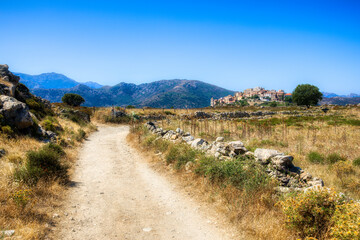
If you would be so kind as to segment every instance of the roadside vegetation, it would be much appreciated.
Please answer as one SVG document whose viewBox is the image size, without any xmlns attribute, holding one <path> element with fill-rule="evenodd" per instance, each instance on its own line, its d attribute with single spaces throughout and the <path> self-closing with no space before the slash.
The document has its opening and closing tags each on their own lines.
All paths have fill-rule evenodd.
<svg viewBox="0 0 360 240">
<path fill-rule="evenodd" d="M 49 230 L 53 221 L 53 217 L 64 196 L 64 192 L 69 185 L 72 166 L 76 158 L 77 148 L 90 132 L 97 129 L 90 123 L 87 108 L 76 108 L 57 103 L 50 108 L 32 99 L 25 101 L 34 115 L 34 126 L 27 130 L 21 130 L 11 127 L 0 117 L 1 122 L 0 141 L 0 239 L 10 237 L 2 231 L 14 230 L 12 238 L 27 239 L 42 239 Z M 52 131 L 48 139 L 37 128 L 38 125 L 45 131 Z"/>
<path fill-rule="evenodd" d="M 295 164 L 324 180 L 326 188 L 322 189 L 315 189 L 300 193 L 290 193 L 280 195 L 274 191 L 274 182 L 264 174 L 265 170 L 255 164 L 250 157 L 241 157 L 231 161 L 219 161 L 200 152 L 192 149 L 186 144 L 177 144 L 157 138 L 140 125 L 133 125 L 131 138 L 133 142 L 139 143 L 146 152 L 153 151 L 159 156 L 167 167 L 175 170 L 186 183 L 202 189 L 201 194 L 205 194 L 220 210 L 225 212 L 233 222 L 253 239 L 359 239 L 360 227 L 360 206 L 358 200 L 360 196 L 360 159 L 360 144 L 358 140 L 360 135 L 360 113 L 358 107 L 332 107 L 329 113 L 322 112 L 320 108 L 310 108 L 311 115 L 302 114 L 297 116 L 278 115 L 255 119 L 218 120 L 206 119 L 184 119 L 179 116 L 188 110 L 164 110 L 172 111 L 175 115 L 168 115 L 166 119 L 158 120 L 157 124 L 165 129 L 173 130 L 179 127 L 194 136 L 204 138 L 209 141 L 213 141 L 219 136 L 223 136 L 227 141 L 234 140 L 242 140 L 248 149 L 265 148 L 275 149 L 295 157 Z M 151 116 L 150 109 L 143 110 L 138 111 L 148 111 Z M 159 114 L 162 110 L 154 110 Z"/>
</svg>

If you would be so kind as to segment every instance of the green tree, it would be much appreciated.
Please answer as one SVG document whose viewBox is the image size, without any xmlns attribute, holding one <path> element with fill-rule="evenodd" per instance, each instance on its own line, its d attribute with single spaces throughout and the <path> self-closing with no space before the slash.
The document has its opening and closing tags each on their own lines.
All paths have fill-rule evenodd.
<svg viewBox="0 0 360 240">
<path fill-rule="evenodd" d="M 284 101 L 288 103 L 292 103 L 293 101 L 292 96 L 285 96 Z"/>
<path fill-rule="evenodd" d="M 66 93 L 62 98 L 62 102 L 71 106 L 79 106 L 83 103 L 85 102 L 84 98 L 81 96 L 77 94 L 70 93 Z"/>
<path fill-rule="evenodd" d="M 304 105 L 308 107 L 312 105 L 317 105 L 320 100 L 322 100 L 323 95 L 319 90 L 319 88 L 313 85 L 307 84 L 299 84 L 295 89 L 292 94 L 292 98 L 294 103 L 298 105 Z"/>
</svg>

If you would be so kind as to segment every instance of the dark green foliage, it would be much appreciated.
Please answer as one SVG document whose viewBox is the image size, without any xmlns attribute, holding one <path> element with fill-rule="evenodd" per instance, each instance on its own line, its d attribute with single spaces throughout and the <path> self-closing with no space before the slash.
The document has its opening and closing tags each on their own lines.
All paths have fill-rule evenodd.
<svg viewBox="0 0 360 240">
<path fill-rule="evenodd" d="M 258 164 L 252 159 L 245 157 L 240 157 L 232 161 L 220 161 L 212 157 L 203 156 L 200 160 L 198 167 L 196 169 L 196 173 L 204 176 L 209 178 L 211 182 L 216 183 L 222 185 L 226 185 L 230 184 L 235 187 L 241 190 L 244 190 L 248 192 L 255 191 L 265 187 L 270 183 L 270 179 L 266 173 L 264 167 Z"/>
<path fill-rule="evenodd" d="M 360 157 L 353 160 L 353 165 L 356 166 L 360 167 Z"/>
<path fill-rule="evenodd" d="M 235 104 L 238 105 L 243 106 L 241 107 L 246 106 L 247 106 L 250 104 L 245 100 L 238 100 L 240 101 L 236 101 Z"/>
<path fill-rule="evenodd" d="M 277 102 L 274 101 L 270 103 L 269 106 L 272 107 L 277 107 L 278 106 Z"/>
<path fill-rule="evenodd" d="M 29 108 L 32 113 L 39 119 L 41 119 L 45 117 L 46 116 L 52 116 L 53 114 L 52 110 L 45 107 L 45 105 L 40 101 L 34 97 L 33 97 L 26 99 L 25 102 Z"/>
<path fill-rule="evenodd" d="M 5 124 L 3 115 L 1 113 L 0 115 L 0 126 L 3 126 Z"/>
<path fill-rule="evenodd" d="M 3 126 L 1 127 L 1 131 L 4 135 L 5 134 L 9 136 L 13 136 L 14 134 L 14 132 L 10 126 L 6 125 L 7 126 Z"/>
<path fill-rule="evenodd" d="M 136 107 L 132 105 L 129 105 L 125 108 L 129 109 L 133 109 L 136 108 Z"/>
<path fill-rule="evenodd" d="M 167 115 L 177 115 L 173 112 L 169 111 L 165 111 L 163 112 Z"/>
<path fill-rule="evenodd" d="M 341 156 L 337 153 L 332 153 L 328 155 L 326 159 L 327 163 L 332 164 L 336 163 L 337 162 L 346 160 L 345 158 Z"/>
<path fill-rule="evenodd" d="M 312 105 L 317 105 L 319 101 L 321 101 L 323 96 L 318 87 L 308 84 L 299 84 L 295 89 L 292 94 L 293 101 L 298 105 L 304 105 L 308 107 Z"/>
<path fill-rule="evenodd" d="M 319 164 L 325 163 L 324 162 L 324 156 L 321 154 L 317 152 L 314 151 L 310 152 L 307 156 L 307 160 L 312 163 Z"/>
<path fill-rule="evenodd" d="M 23 182 L 29 185 L 36 184 L 41 178 L 48 179 L 59 179 L 63 181 L 67 180 L 67 173 L 68 167 L 60 163 L 60 157 L 66 154 L 59 145 L 53 144 L 49 144 L 44 146 L 44 147 L 37 151 L 31 151 L 27 153 L 27 159 L 25 165 L 15 171 L 14 176 L 15 180 Z"/>
<path fill-rule="evenodd" d="M 71 93 L 67 93 L 61 98 L 62 102 L 68 105 L 73 106 L 79 106 L 83 103 L 85 102 L 84 98 L 81 96 L 77 94 Z"/>
<path fill-rule="evenodd" d="M 288 103 L 292 103 L 293 101 L 293 100 L 292 96 L 285 96 L 284 101 Z"/>
</svg>

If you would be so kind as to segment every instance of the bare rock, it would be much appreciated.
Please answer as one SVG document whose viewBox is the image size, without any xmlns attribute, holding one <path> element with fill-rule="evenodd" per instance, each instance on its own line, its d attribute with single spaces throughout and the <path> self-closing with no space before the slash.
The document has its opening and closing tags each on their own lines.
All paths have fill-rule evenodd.
<svg viewBox="0 0 360 240">
<path fill-rule="evenodd" d="M 29 112 L 29 109 L 26 104 L 19 101 L 12 97 L 1 95 L 0 98 L 0 112 L 4 117 L 5 123 L 11 126 L 15 127 L 19 129 L 23 129 L 29 127 L 33 125 L 33 120 Z"/>
<path fill-rule="evenodd" d="M 270 157 L 271 158 L 278 155 L 282 155 L 282 153 L 281 153 L 276 150 L 268 149 L 263 149 L 259 148 L 255 150 L 254 154 L 255 156 L 261 163 L 266 164 L 270 161 Z"/>
<path fill-rule="evenodd" d="M 217 137 L 215 141 L 216 142 L 223 142 L 224 141 L 224 137 Z"/>
</svg>

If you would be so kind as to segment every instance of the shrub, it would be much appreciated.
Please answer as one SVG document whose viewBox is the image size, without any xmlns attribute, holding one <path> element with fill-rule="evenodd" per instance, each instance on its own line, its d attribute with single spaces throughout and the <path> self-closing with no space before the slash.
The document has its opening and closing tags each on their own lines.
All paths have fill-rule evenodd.
<svg viewBox="0 0 360 240">
<path fill-rule="evenodd" d="M 338 206 L 345 203 L 345 199 L 343 195 L 338 194 L 332 190 L 321 188 L 316 189 L 312 189 L 294 196 L 290 196 L 280 203 L 283 211 L 286 217 L 286 225 L 293 230 L 303 238 L 308 237 L 323 238 L 329 228 L 331 223 L 331 219 L 337 207 Z"/>
<path fill-rule="evenodd" d="M 328 155 L 326 159 L 329 164 L 333 164 L 337 162 L 346 160 L 345 158 L 336 153 L 332 153 Z"/>
<path fill-rule="evenodd" d="M 169 150 L 169 151 L 166 156 L 166 161 L 168 164 L 173 163 L 175 163 L 175 168 L 177 169 L 181 169 L 188 161 L 194 162 L 195 160 L 196 155 L 196 151 L 189 147 L 189 146 L 182 144 L 178 144 L 180 145 L 172 145 Z"/>
<path fill-rule="evenodd" d="M 163 112 L 167 115 L 176 115 L 176 114 L 170 111 L 165 111 Z"/>
<path fill-rule="evenodd" d="M 3 126 L 4 124 L 4 118 L 2 114 L 0 114 L 0 126 Z"/>
<path fill-rule="evenodd" d="M 335 172 L 337 177 L 342 181 L 345 178 L 350 174 L 354 173 L 355 171 L 353 167 L 350 163 L 351 162 L 345 161 L 341 161 L 334 164 L 333 164 L 332 168 Z"/>
<path fill-rule="evenodd" d="M 71 93 L 67 93 L 61 98 L 62 102 L 68 105 L 73 106 L 79 106 L 83 103 L 85 102 L 84 98 L 81 96 L 77 94 Z"/>
<path fill-rule="evenodd" d="M 60 146 L 53 144 L 49 144 L 44 146 L 44 147 L 37 151 L 32 151 L 28 152 L 26 156 L 27 160 L 24 166 L 20 168 L 15 171 L 14 176 L 15 180 L 24 182 L 29 185 L 32 185 L 37 183 L 39 179 L 43 178 L 47 179 L 54 178 L 63 180 L 67 180 L 67 171 L 68 167 L 61 164 L 60 160 L 60 156 L 65 154 Z"/>
<path fill-rule="evenodd" d="M 14 135 L 14 132 L 10 126 L 6 125 L 7 126 L 3 126 L 2 125 L 1 130 L 4 134 L 11 136 Z"/>
<path fill-rule="evenodd" d="M 341 239 L 345 240 L 358 239 L 360 238 L 360 207 L 359 203 L 348 203 L 346 204 L 337 206 L 333 216 L 331 220 L 333 225 L 330 230 L 330 234 L 329 234 L 332 239 Z"/>
<path fill-rule="evenodd" d="M 312 163 L 317 163 L 315 164 L 323 163 L 324 161 L 324 156 L 321 154 L 315 151 L 310 152 L 307 156 L 307 160 Z"/>
<path fill-rule="evenodd" d="M 54 133 L 55 129 L 55 126 L 52 121 L 51 121 L 47 119 L 47 120 L 44 121 L 43 124 L 46 131 L 53 131 Z"/>
<path fill-rule="evenodd" d="M 132 105 L 129 105 L 125 108 L 130 109 L 135 109 L 136 107 Z"/>
<path fill-rule="evenodd" d="M 360 165 L 360 157 L 353 160 L 353 165 L 359 167 Z"/>
<path fill-rule="evenodd" d="M 277 105 L 277 102 L 273 101 L 275 102 L 272 102 L 268 105 L 271 107 L 277 107 L 278 103 Z"/>
<path fill-rule="evenodd" d="M 83 141 L 81 140 L 85 139 L 86 135 L 86 133 L 83 129 L 79 129 L 75 137 L 76 140 L 79 141 Z"/>
<path fill-rule="evenodd" d="M 200 160 L 198 166 L 195 171 L 198 174 L 208 177 L 211 182 L 225 185 L 230 184 L 235 187 L 241 190 L 245 190 L 247 192 L 251 192 L 259 190 L 265 188 L 269 185 L 271 181 L 269 177 L 266 173 L 264 167 L 254 162 L 253 160 L 246 157 L 240 157 L 232 161 L 219 161 L 212 157 L 203 156 Z"/>
<path fill-rule="evenodd" d="M 31 190 L 29 189 L 25 190 L 20 190 L 16 192 L 11 196 L 16 205 L 17 205 L 22 208 L 25 208 L 27 204 L 28 204 L 30 200 Z"/>
</svg>

